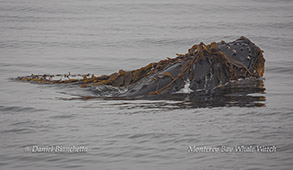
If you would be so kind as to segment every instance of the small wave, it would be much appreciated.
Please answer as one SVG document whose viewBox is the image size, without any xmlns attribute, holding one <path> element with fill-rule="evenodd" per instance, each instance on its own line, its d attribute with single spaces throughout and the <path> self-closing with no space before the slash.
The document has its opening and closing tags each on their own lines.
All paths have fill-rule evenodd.
<svg viewBox="0 0 293 170">
<path fill-rule="evenodd" d="M 1 133 L 5 134 L 10 133 L 23 134 L 30 133 L 34 132 L 32 130 L 23 128 L 17 129 L 14 128 L 14 129 L 3 130 L 1 131 L 0 132 Z"/>
<path fill-rule="evenodd" d="M 0 112 L 6 113 L 17 112 L 31 112 L 44 111 L 44 109 L 36 109 L 32 107 L 28 107 L 12 106 L 0 106 Z"/>
<path fill-rule="evenodd" d="M 57 116 L 51 116 L 51 118 L 56 119 L 69 119 L 75 117 L 75 115 L 59 115 Z"/>
</svg>

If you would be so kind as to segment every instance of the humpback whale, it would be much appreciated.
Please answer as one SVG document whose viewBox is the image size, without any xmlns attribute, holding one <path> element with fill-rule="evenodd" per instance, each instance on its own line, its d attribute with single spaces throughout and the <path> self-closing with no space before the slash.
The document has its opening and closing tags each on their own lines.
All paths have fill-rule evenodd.
<svg viewBox="0 0 293 170">
<path fill-rule="evenodd" d="M 34 75 L 18 77 L 15 80 L 25 81 L 44 84 L 57 84 L 62 83 L 77 85 L 83 88 L 97 88 L 101 89 L 118 88 L 125 89 L 114 95 L 118 97 L 140 97 L 157 96 L 180 92 L 183 88 L 187 88 L 191 91 L 195 92 L 212 90 L 231 82 L 241 79 L 252 78 L 258 78 L 263 76 L 265 59 L 262 55 L 263 51 L 246 37 L 242 36 L 235 41 L 227 42 L 223 41 L 219 42 L 213 42 L 207 45 L 203 43 L 198 44 L 191 47 L 186 54 L 176 54 L 177 58 L 170 58 L 153 63 L 141 68 L 129 71 L 119 70 L 121 71 L 108 75 L 96 76 L 92 74 L 82 75 L 61 74 L 53 75 L 46 74 L 42 75 Z"/>
</svg>

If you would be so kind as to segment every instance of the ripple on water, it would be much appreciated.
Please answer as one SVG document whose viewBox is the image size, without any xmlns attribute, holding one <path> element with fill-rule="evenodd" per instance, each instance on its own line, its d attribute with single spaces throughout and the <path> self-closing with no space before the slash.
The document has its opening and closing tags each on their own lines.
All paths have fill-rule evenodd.
<svg viewBox="0 0 293 170">
<path fill-rule="evenodd" d="M 71 115 L 73 114 L 69 115 L 60 115 L 52 116 L 49 118 L 58 119 L 68 119 L 76 117 L 76 115 Z"/>
<path fill-rule="evenodd" d="M 24 134 L 33 133 L 34 131 L 34 130 L 26 128 L 11 128 L 13 129 L 2 130 L 1 129 L 0 134 L 10 134 L 8 133 L 17 134 Z"/>
<path fill-rule="evenodd" d="M 22 113 L 25 112 L 23 113 L 31 112 L 29 113 L 34 112 L 38 112 L 47 111 L 44 109 L 37 109 L 32 107 L 28 107 L 14 106 L 0 106 L 0 112 L 4 113 L 5 114 L 9 114 Z"/>
</svg>

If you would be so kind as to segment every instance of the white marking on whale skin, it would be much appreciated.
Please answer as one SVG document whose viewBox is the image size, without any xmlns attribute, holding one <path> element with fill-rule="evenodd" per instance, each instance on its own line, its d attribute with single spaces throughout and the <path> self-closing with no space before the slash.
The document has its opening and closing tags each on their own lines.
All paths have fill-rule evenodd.
<svg viewBox="0 0 293 170">
<path fill-rule="evenodd" d="M 178 91 L 174 93 L 182 93 L 180 94 L 184 93 L 187 93 L 188 94 L 194 91 L 191 89 L 190 88 L 190 81 L 188 78 L 187 80 L 183 82 L 186 83 L 183 85 L 185 86 Z"/>
<path fill-rule="evenodd" d="M 116 87 L 108 85 L 99 85 L 94 88 L 97 93 L 102 96 L 107 97 L 112 97 L 122 94 L 126 93 L 129 90 L 126 88 L 120 87 Z"/>
<path fill-rule="evenodd" d="M 118 88 L 119 93 L 122 93 L 120 94 L 125 93 L 128 91 L 128 88 L 120 88 L 122 87 Z"/>
<path fill-rule="evenodd" d="M 204 90 L 206 90 L 208 82 L 208 79 L 206 75 L 205 78 Z"/>
</svg>

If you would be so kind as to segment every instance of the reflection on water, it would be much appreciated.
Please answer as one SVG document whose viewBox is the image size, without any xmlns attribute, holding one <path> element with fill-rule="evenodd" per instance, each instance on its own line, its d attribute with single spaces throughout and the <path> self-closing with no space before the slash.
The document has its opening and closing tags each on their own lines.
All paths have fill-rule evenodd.
<svg viewBox="0 0 293 170">
<path fill-rule="evenodd" d="M 148 109 L 161 108 L 180 109 L 193 108 L 216 107 L 234 107 L 232 106 L 241 107 L 264 107 L 266 99 L 265 94 L 264 79 L 247 79 L 236 82 L 227 84 L 221 87 L 217 88 L 212 91 L 198 91 L 190 93 L 180 93 L 165 95 L 155 96 L 146 96 L 138 98 L 104 97 L 100 97 L 97 91 L 93 90 L 94 95 L 79 95 L 73 94 L 77 97 L 67 98 L 58 98 L 64 100 L 113 100 L 124 101 L 114 105 L 120 105 L 123 109 L 138 108 L 143 108 Z M 113 92 L 116 93 L 116 91 Z"/>
<path fill-rule="evenodd" d="M 244 80 L 237 83 L 232 84 L 232 83 L 217 89 L 212 93 L 206 94 L 195 93 L 191 94 L 190 98 L 191 104 L 194 107 L 219 107 L 228 106 L 251 107 L 261 107 L 265 106 L 265 103 L 266 99 L 264 94 L 265 94 L 264 82 L 260 79 L 257 79 L 253 80 Z"/>
</svg>

